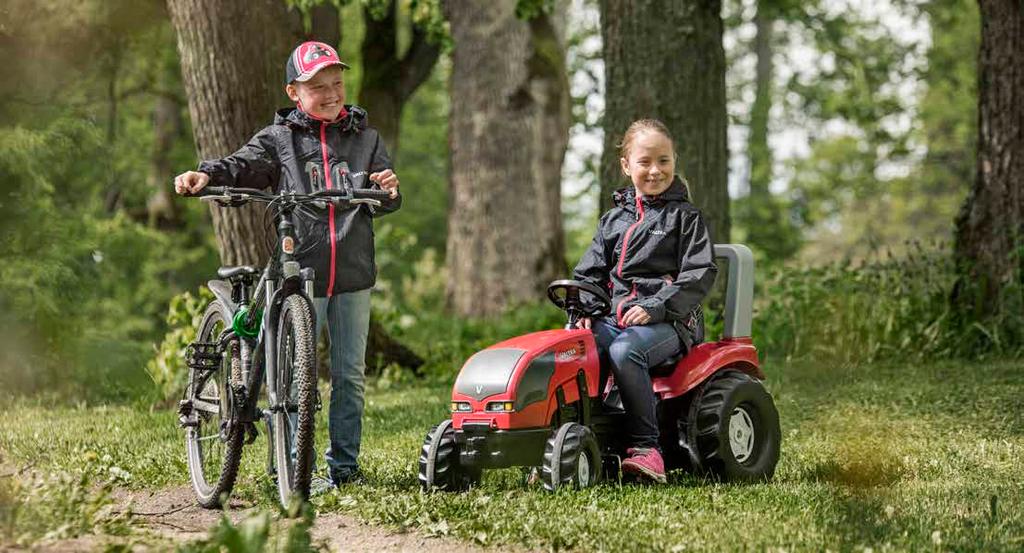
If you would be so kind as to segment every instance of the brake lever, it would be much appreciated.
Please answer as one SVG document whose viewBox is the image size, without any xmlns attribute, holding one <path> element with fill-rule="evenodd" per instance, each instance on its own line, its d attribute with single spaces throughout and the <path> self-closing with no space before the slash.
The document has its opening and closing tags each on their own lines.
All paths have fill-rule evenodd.
<svg viewBox="0 0 1024 553">
<path fill-rule="evenodd" d="M 382 205 L 380 201 L 375 199 L 369 198 L 359 198 L 357 199 L 348 200 L 350 204 L 355 205 L 363 204 L 375 207 L 379 207 Z"/>
</svg>

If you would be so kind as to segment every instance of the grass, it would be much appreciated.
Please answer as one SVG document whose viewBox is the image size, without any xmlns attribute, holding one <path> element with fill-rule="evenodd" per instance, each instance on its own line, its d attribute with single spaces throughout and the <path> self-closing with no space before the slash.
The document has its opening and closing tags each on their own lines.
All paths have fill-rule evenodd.
<svg viewBox="0 0 1024 553">
<path fill-rule="evenodd" d="M 1024 549 L 1024 408 L 1018 399 L 1024 395 L 1023 363 L 1015 360 L 967 364 L 948 362 L 821 367 L 808 362 L 766 367 L 783 426 L 783 450 L 775 479 L 769 484 L 738 486 L 710 483 L 686 474 L 671 474 L 669 487 L 604 484 L 588 490 L 550 494 L 522 487 L 517 469 L 487 473 L 482 486 L 464 494 L 420 494 L 416 477 L 416 456 L 426 430 L 444 417 L 449 389 L 441 384 L 371 389 L 367 398 L 362 462 L 370 483 L 334 491 L 313 501 L 319 512 L 344 511 L 374 523 L 414 528 L 431 535 L 450 535 L 484 544 L 514 544 L 551 549 L 705 551 L 864 551 L 1019 551 Z M 181 439 L 173 413 L 140 411 L 132 408 L 59 408 L 23 400 L 4 405 L 0 425 L 0 454 L 5 465 L 30 465 L 45 473 L 96 474 L 130 488 L 151 488 L 188 484 Z M 264 475 L 265 442 L 262 438 L 246 451 L 236 495 L 272 508 L 275 496 L 273 482 Z M 50 513 L 55 528 L 63 515 Z M 0 489 L 0 516 L 5 497 Z"/>
</svg>

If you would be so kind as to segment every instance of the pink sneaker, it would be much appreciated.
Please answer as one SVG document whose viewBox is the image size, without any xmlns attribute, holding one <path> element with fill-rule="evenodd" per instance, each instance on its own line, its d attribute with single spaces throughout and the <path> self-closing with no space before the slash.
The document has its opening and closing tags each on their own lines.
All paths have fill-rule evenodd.
<svg viewBox="0 0 1024 553">
<path fill-rule="evenodd" d="M 667 482 L 665 472 L 663 459 L 659 451 L 654 448 L 627 448 L 628 458 L 622 461 L 621 466 L 623 472 L 638 475 L 662 484 Z"/>
</svg>

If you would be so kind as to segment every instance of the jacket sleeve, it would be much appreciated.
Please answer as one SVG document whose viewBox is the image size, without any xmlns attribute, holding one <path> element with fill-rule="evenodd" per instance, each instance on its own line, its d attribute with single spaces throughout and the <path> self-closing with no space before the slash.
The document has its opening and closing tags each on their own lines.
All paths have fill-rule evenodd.
<svg viewBox="0 0 1024 553">
<path fill-rule="evenodd" d="M 378 132 L 376 135 L 373 153 L 371 158 L 370 171 L 371 174 L 388 169 L 393 169 L 392 162 L 383 141 Z M 400 190 L 396 198 L 391 199 L 381 200 L 381 206 L 372 208 L 372 212 L 375 218 L 398 210 L 402 204 L 402 196 Z M 380 190 L 380 186 L 376 183 L 372 183 L 370 187 L 374 189 Z"/>
<path fill-rule="evenodd" d="M 713 286 L 718 270 L 714 262 L 714 253 L 713 242 L 702 215 L 699 211 L 684 211 L 681 222 L 678 259 L 679 271 L 674 280 L 662 288 L 653 296 L 638 302 L 650 315 L 652 323 L 681 320 L 702 302 Z"/>
<path fill-rule="evenodd" d="M 197 170 L 209 174 L 213 185 L 224 186 L 239 186 L 259 189 L 276 188 L 279 181 L 280 169 L 272 127 L 265 128 L 251 138 L 249 142 L 231 155 L 221 159 L 202 161 Z"/>
<path fill-rule="evenodd" d="M 604 228 L 609 217 L 608 212 L 599 221 L 598 228 L 590 245 L 583 255 L 573 271 L 573 279 L 589 283 L 597 286 L 603 290 L 607 291 L 610 277 L 610 253 L 605 249 Z"/>
</svg>

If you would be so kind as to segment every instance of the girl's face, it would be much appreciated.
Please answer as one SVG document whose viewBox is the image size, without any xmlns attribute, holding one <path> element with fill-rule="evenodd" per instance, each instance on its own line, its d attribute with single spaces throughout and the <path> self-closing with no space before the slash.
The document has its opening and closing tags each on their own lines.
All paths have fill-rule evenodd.
<svg viewBox="0 0 1024 553">
<path fill-rule="evenodd" d="M 303 82 L 297 82 L 287 85 L 286 92 L 291 100 L 298 103 L 306 113 L 323 120 L 332 121 L 338 117 L 344 105 L 345 99 L 345 90 L 343 80 L 343 68 L 339 66 L 331 66 L 320 70 L 310 80 Z"/>
<path fill-rule="evenodd" d="M 672 143 L 665 135 L 656 131 L 644 130 L 635 135 L 627 151 L 627 157 L 620 158 L 621 166 L 624 174 L 630 178 L 638 194 L 649 196 L 657 195 L 668 189 L 673 179 L 675 171 L 675 156 Z"/>
</svg>

